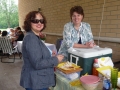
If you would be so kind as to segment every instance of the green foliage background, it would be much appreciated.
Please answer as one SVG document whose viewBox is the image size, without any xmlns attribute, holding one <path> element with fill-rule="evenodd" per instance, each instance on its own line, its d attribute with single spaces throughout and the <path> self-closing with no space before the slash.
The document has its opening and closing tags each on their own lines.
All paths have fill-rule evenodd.
<svg viewBox="0 0 120 90">
<path fill-rule="evenodd" d="M 18 7 L 15 3 L 15 0 L 0 0 L 0 29 L 13 28 L 17 26 L 19 26 L 18 13 Z"/>
</svg>

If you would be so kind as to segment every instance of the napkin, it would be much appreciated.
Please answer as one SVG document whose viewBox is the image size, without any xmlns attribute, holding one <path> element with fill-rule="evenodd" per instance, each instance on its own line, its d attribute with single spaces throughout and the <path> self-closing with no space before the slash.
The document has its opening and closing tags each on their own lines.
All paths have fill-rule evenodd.
<svg viewBox="0 0 120 90">
<path fill-rule="evenodd" d="M 98 58 L 98 63 L 99 67 L 108 66 L 109 66 L 113 67 L 114 65 L 110 57 L 100 57 L 102 58 Z"/>
</svg>

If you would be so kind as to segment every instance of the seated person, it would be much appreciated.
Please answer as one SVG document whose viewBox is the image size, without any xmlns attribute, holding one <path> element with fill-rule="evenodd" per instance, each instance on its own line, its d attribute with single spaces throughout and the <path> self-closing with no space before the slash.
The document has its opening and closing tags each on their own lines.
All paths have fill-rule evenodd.
<svg viewBox="0 0 120 90">
<path fill-rule="evenodd" d="M 1 37 L 2 32 L 0 29 L 0 35 Z"/>
<path fill-rule="evenodd" d="M 14 35 L 17 39 L 19 31 L 21 31 L 21 26 L 20 28 L 19 26 L 15 28 L 14 33 Z"/>
<path fill-rule="evenodd" d="M 16 46 L 18 40 L 19 41 L 23 41 L 24 35 L 25 34 L 21 31 L 18 31 L 17 33 L 17 37 L 12 39 L 13 45 L 14 46 Z"/>
<path fill-rule="evenodd" d="M 3 31 L 1 36 L 3 37 L 7 37 L 8 32 L 7 31 Z"/>
<path fill-rule="evenodd" d="M 16 40 L 14 41 L 23 41 L 24 35 L 25 34 L 21 31 L 18 31 L 18 36 Z"/>
<path fill-rule="evenodd" d="M 93 36 L 91 30 L 90 24 L 85 22 L 82 22 L 83 18 L 84 18 L 84 14 L 83 9 L 81 6 L 75 6 L 71 8 L 70 11 L 71 22 L 70 22 L 66 24 L 65 23 L 63 34 L 63 40 L 60 48 L 58 54 L 60 54 L 64 55 L 64 61 L 67 61 L 68 57 L 68 50 L 70 47 L 77 48 L 91 48 L 95 45 L 94 43 Z"/>
<path fill-rule="evenodd" d="M 13 29 L 10 29 L 10 31 L 9 36 L 10 36 L 14 37 L 14 33 L 15 33 Z"/>
</svg>

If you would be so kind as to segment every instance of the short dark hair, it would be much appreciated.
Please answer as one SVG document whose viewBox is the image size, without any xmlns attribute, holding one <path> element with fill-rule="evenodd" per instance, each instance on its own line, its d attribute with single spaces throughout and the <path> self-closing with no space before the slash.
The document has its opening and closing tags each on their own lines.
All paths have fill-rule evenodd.
<svg viewBox="0 0 120 90">
<path fill-rule="evenodd" d="M 19 27 L 17 27 L 14 29 L 21 30 L 21 27 L 17 26 Z"/>
<path fill-rule="evenodd" d="M 2 36 L 7 36 L 8 32 L 7 31 L 3 31 L 2 34 Z"/>
<path fill-rule="evenodd" d="M 78 12 L 76 13 L 83 15 L 83 19 L 84 17 L 84 11 L 82 7 L 80 6 L 75 6 L 71 8 L 70 11 L 70 16 L 72 20 L 72 16 L 74 12 Z"/>
<path fill-rule="evenodd" d="M 46 19 L 44 15 L 43 16 L 42 12 L 36 11 L 33 11 L 29 12 L 26 16 L 26 17 L 24 21 L 23 30 L 24 28 L 26 32 L 29 32 L 31 29 L 31 19 L 35 19 L 36 15 L 36 14 L 40 14 L 43 18 L 44 22 L 44 26 L 42 30 L 41 31 L 45 29 L 46 27 Z"/>
</svg>

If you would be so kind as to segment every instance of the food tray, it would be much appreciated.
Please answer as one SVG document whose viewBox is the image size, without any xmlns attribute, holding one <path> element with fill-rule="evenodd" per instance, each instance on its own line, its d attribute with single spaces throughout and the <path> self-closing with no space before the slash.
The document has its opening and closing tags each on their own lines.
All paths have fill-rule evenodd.
<svg viewBox="0 0 120 90">
<path fill-rule="evenodd" d="M 77 68 L 69 70 L 64 70 L 58 67 L 56 67 L 56 68 L 66 74 L 69 74 L 77 72 L 82 71 L 82 68 Z"/>
<path fill-rule="evenodd" d="M 77 72 L 82 71 L 82 67 L 81 69 L 79 65 L 78 67 L 77 65 L 72 63 L 72 69 L 71 67 L 69 68 L 63 68 L 59 67 L 61 66 L 66 62 L 59 64 L 56 68 L 66 74 L 69 74 Z"/>
</svg>

